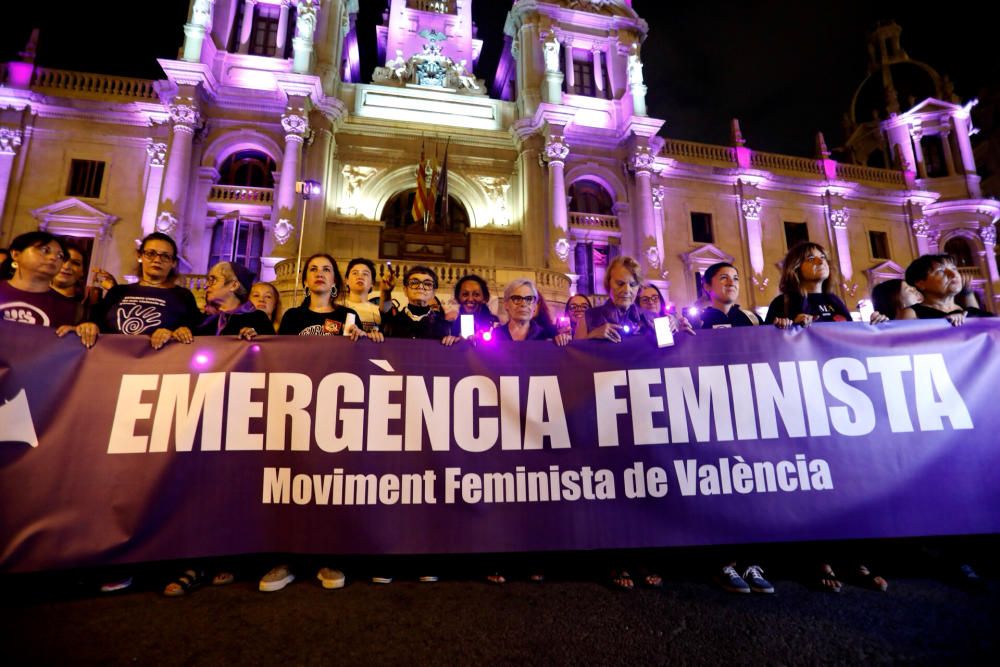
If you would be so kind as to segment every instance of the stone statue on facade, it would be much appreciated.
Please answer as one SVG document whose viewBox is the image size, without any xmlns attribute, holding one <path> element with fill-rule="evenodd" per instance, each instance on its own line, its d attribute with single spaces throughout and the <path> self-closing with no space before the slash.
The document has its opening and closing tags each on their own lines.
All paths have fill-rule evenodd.
<svg viewBox="0 0 1000 667">
<path fill-rule="evenodd" d="M 560 44 L 554 33 L 550 32 L 542 44 L 546 72 L 558 72 L 560 68 L 559 58 Z"/>
<path fill-rule="evenodd" d="M 638 44 L 633 44 L 629 51 L 627 68 L 628 76 L 628 81 L 630 85 L 638 85 L 643 84 L 643 64 L 640 58 Z"/>
</svg>

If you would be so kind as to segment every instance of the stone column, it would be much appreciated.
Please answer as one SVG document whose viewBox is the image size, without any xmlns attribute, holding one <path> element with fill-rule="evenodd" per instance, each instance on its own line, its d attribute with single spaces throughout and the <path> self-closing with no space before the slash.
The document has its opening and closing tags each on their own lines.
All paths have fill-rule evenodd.
<svg viewBox="0 0 1000 667">
<path fill-rule="evenodd" d="M 566 84 L 566 92 L 571 93 L 575 85 L 575 76 L 573 55 L 573 51 L 572 47 L 573 41 L 572 37 L 567 36 L 562 40 L 562 44 L 564 52 L 564 73 Z"/>
<path fill-rule="evenodd" d="M 665 189 L 662 185 L 652 188 L 652 197 L 654 213 L 655 237 L 656 244 L 655 255 L 647 250 L 647 259 L 650 267 L 653 271 L 649 277 L 656 280 L 662 280 L 666 273 L 665 258 L 666 249 L 664 240 L 665 214 L 664 209 Z"/>
<path fill-rule="evenodd" d="M 203 42 L 206 34 L 211 28 L 215 0 L 195 0 L 192 5 L 190 19 L 184 26 L 185 39 L 183 49 L 182 60 L 196 62 L 200 60 Z"/>
<path fill-rule="evenodd" d="M 276 38 L 275 49 L 275 57 L 279 58 L 283 58 L 286 44 L 286 38 L 288 30 L 288 23 L 289 11 L 291 0 L 281 0 L 279 12 L 279 19 Z"/>
<path fill-rule="evenodd" d="M 317 7 L 312 0 L 298 0 L 297 6 L 296 31 L 295 36 L 292 41 L 293 49 L 293 72 L 301 74 L 309 73 L 313 48 L 313 38 L 315 30 L 317 17 Z"/>
<path fill-rule="evenodd" d="M 647 275 L 651 273 L 650 251 L 655 254 L 659 252 L 656 236 L 656 226 L 651 179 L 655 158 L 646 147 L 641 147 L 634 152 L 630 158 L 630 166 L 634 172 L 636 185 L 636 197 L 638 205 L 637 248 L 647 265 L 646 270 Z M 660 255 L 656 255 L 658 264 Z"/>
<path fill-rule="evenodd" d="M 953 155 L 949 139 L 950 129 L 946 128 L 942 128 L 939 135 L 942 146 L 944 158 L 948 176 L 955 176 L 956 172 Z"/>
<path fill-rule="evenodd" d="M 592 50 L 593 62 L 593 70 L 595 81 L 596 90 L 604 96 L 604 81 L 602 63 L 602 50 L 598 47 L 594 46 Z"/>
<path fill-rule="evenodd" d="M 918 256 L 932 253 L 931 232 L 930 225 L 926 218 L 920 217 L 914 219 L 911 223 L 911 228 L 917 243 L 917 254 Z"/>
<path fill-rule="evenodd" d="M 916 163 L 918 175 L 922 179 L 927 179 L 927 172 L 921 145 L 920 141 L 922 136 L 922 130 L 918 127 L 911 127 L 910 132 L 912 139 L 913 148 L 917 164 Z"/>
<path fill-rule="evenodd" d="M 559 271 L 568 272 L 569 268 L 567 262 L 571 248 L 569 239 L 567 197 L 564 174 L 565 161 L 569 153 L 569 148 L 563 136 L 554 134 L 547 137 L 544 152 L 549 172 L 549 210 L 550 214 L 549 235 L 547 251 L 548 268 Z"/>
<path fill-rule="evenodd" d="M 974 155 L 969 136 L 969 120 L 966 118 L 951 117 L 952 130 L 955 134 L 961 155 L 964 172 L 968 175 L 976 174 L 976 165 Z"/>
<path fill-rule="evenodd" d="M 643 82 L 643 64 L 639 55 L 639 44 L 633 43 L 629 51 L 627 68 L 629 87 L 631 92 L 633 104 L 633 111 L 636 116 L 647 116 L 645 97 L 647 89 Z"/>
<path fill-rule="evenodd" d="M 992 285 L 996 285 L 1000 280 L 1000 276 L 997 265 L 995 248 L 996 240 L 996 227 L 992 222 L 988 222 L 981 227 L 979 231 L 980 237 L 984 245 L 984 254 L 989 276 L 989 280 Z"/>
<path fill-rule="evenodd" d="M 22 142 L 23 134 L 20 129 L 2 127 L 0 131 L 0 221 L 4 220 L 5 206 L 13 166 L 17 151 Z"/>
<path fill-rule="evenodd" d="M 543 153 L 541 137 L 536 134 L 522 139 L 521 153 L 518 159 L 518 187 L 516 193 L 520 198 L 516 210 L 520 213 L 523 244 L 522 260 L 526 266 L 544 266 L 546 257 L 547 238 L 547 206 L 542 157 Z"/>
<path fill-rule="evenodd" d="M 167 152 L 167 143 L 150 140 L 146 147 L 148 162 L 145 184 L 145 193 L 143 210 L 141 220 L 142 235 L 145 236 L 154 231 L 158 207 L 162 190 Z"/>
<path fill-rule="evenodd" d="M 248 54 L 252 33 L 254 9 L 256 4 L 256 0 L 244 0 L 243 9 L 242 22 L 240 28 L 240 36 L 238 49 L 238 53 L 243 54 Z"/>
<path fill-rule="evenodd" d="M 180 219 L 185 206 L 190 177 L 192 148 L 195 131 L 200 127 L 202 120 L 200 112 L 191 96 L 174 98 L 169 107 L 171 118 L 173 124 L 156 219 L 154 225 L 154 230 L 173 235 L 182 223 Z"/>
<path fill-rule="evenodd" d="M 280 121 L 285 132 L 285 145 L 281 168 L 281 175 L 277 185 L 272 217 L 274 238 L 277 244 L 273 249 L 274 256 L 287 257 L 294 256 L 297 248 L 297 231 L 299 227 L 299 220 L 297 216 L 297 198 L 294 186 L 299 179 L 300 164 L 304 140 L 310 130 L 304 106 L 291 106 L 292 99 Z"/>
<path fill-rule="evenodd" d="M 750 267 L 753 273 L 752 278 L 763 279 L 763 273 L 765 269 L 765 262 L 763 250 L 762 228 L 760 217 L 762 206 L 761 200 L 755 196 L 748 197 L 741 193 L 740 206 L 747 238 Z"/>
<path fill-rule="evenodd" d="M 847 226 L 850 217 L 848 209 L 842 208 L 834 208 L 829 204 L 829 214 L 831 225 L 833 229 L 836 248 L 841 276 L 846 285 L 853 278 L 853 269 L 848 231 Z"/>
</svg>

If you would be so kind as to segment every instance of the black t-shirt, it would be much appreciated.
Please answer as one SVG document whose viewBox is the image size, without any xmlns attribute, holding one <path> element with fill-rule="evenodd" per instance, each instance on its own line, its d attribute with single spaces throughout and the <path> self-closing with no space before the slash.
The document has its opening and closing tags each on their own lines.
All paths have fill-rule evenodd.
<svg viewBox="0 0 1000 667">
<path fill-rule="evenodd" d="M 181 327 L 195 328 L 203 318 L 193 294 L 186 288 L 179 286 L 163 288 L 133 284 L 112 286 L 101 302 L 94 307 L 91 318 L 100 328 L 103 333 L 116 333 L 132 335 L 149 335 L 161 328 L 175 330 Z"/>
<path fill-rule="evenodd" d="M 491 329 L 499 323 L 498 317 L 491 312 L 486 304 L 481 304 L 479 309 L 473 314 L 474 320 L 474 328 L 477 333 L 482 331 Z M 458 316 L 450 323 L 452 336 L 461 336 L 461 316 L 466 313 L 460 311 Z"/>
<path fill-rule="evenodd" d="M 529 323 L 529 327 L 527 335 L 524 340 L 550 340 L 555 337 L 536 321 L 532 320 Z M 493 329 L 497 340 L 513 341 L 508 325 L 504 325 Z"/>
<path fill-rule="evenodd" d="M 283 316 L 278 333 L 282 335 L 325 336 L 343 335 L 347 314 L 354 314 L 356 324 L 360 327 L 361 319 L 354 310 L 338 305 L 333 311 L 322 313 L 312 311 L 306 306 L 300 306 L 287 310 Z"/>
<path fill-rule="evenodd" d="M 799 314 L 805 314 L 813 316 L 815 321 L 822 322 L 834 322 L 853 321 L 850 312 L 842 300 L 833 294 L 823 293 L 813 293 L 801 298 L 791 298 L 791 312 L 785 314 L 784 295 L 780 294 L 771 302 L 765 320 L 765 324 L 773 324 L 777 318 L 785 318 L 794 320 Z"/>
<path fill-rule="evenodd" d="M 19 323 L 40 325 L 56 328 L 60 326 L 77 324 L 77 302 L 51 289 L 46 292 L 28 292 L 11 286 L 8 281 L 0 281 L 0 320 Z"/>
<path fill-rule="evenodd" d="M 733 304 L 727 314 L 712 306 L 706 307 L 701 313 L 701 329 L 708 329 L 725 328 L 760 325 L 762 320 L 754 313 L 750 311 L 745 311 L 740 308 L 738 304 Z"/>
<path fill-rule="evenodd" d="M 417 339 L 441 339 L 449 335 L 451 331 L 451 325 L 440 312 L 432 310 L 428 307 L 421 307 L 409 305 L 385 318 L 384 328 L 386 337 Z"/>
<path fill-rule="evenodd" d="M 973 307 L 965 308 L 957 307 L 952 311 L 946 312 L 920 303 L 910 306 L 916 314 L 918 319 L 932 319 L 945 318 L 950 315 L 965 312 L 967 317 L 995 317 L 995 315 L 986 311 Z"/>
</svg>

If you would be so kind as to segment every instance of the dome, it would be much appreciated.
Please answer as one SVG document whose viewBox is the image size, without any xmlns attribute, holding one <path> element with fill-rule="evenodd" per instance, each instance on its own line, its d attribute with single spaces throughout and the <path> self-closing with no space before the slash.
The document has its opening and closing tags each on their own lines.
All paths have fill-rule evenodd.
<svg viewBox="0 0 1000 667">
<path fill-rule="evenodd" d="M 903 112 L 930 97 L 942 99 L 941 79 L 935 70 L 923 63 L 911 60 L 905 60 L 889 64 L 877 65 L 856 90 L 852 100 L 850 118 L 856 124 L 862 124 L 873 120 L 876 112 L 879 119 L 886 119 L 890 112 Z M 885 70 L 888 70 L 891 88 L 887 90 L 884 81 Z"/>
</svg>

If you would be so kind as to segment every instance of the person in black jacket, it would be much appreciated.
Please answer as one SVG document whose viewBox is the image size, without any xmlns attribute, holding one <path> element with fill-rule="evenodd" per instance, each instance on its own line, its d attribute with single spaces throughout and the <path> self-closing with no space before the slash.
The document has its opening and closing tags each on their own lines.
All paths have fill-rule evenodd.
<svg viewBox="0 0 1000 667">
<path fill-rule="evenodd" d="M 226 261 L 217 263 L 209 272 L 206 283 L 206 317 L 194 330 L 194 335 L 236 335 L 249 341 L 259 334 L 270 335 L 275 334 L 272 322 L 265 312 L 258 310 L 255 305 L 248 300 L 249 292 L 253 285 L 254 274 L 241 264 Z"/>
<path fill-rule="evenodd" d="M 404 276 L 404 286 L 408 304 L 400 309 L 394 309 L 385 320 L 386 336 L 397 338 L 424 339 L 434 339 L 441 340 L 450 335 L 451 325 L 441 313 L 430 308 L 439 281 L 433 270 L 425 266 L 416 265 L 409 268 Z"/>
</svg>

